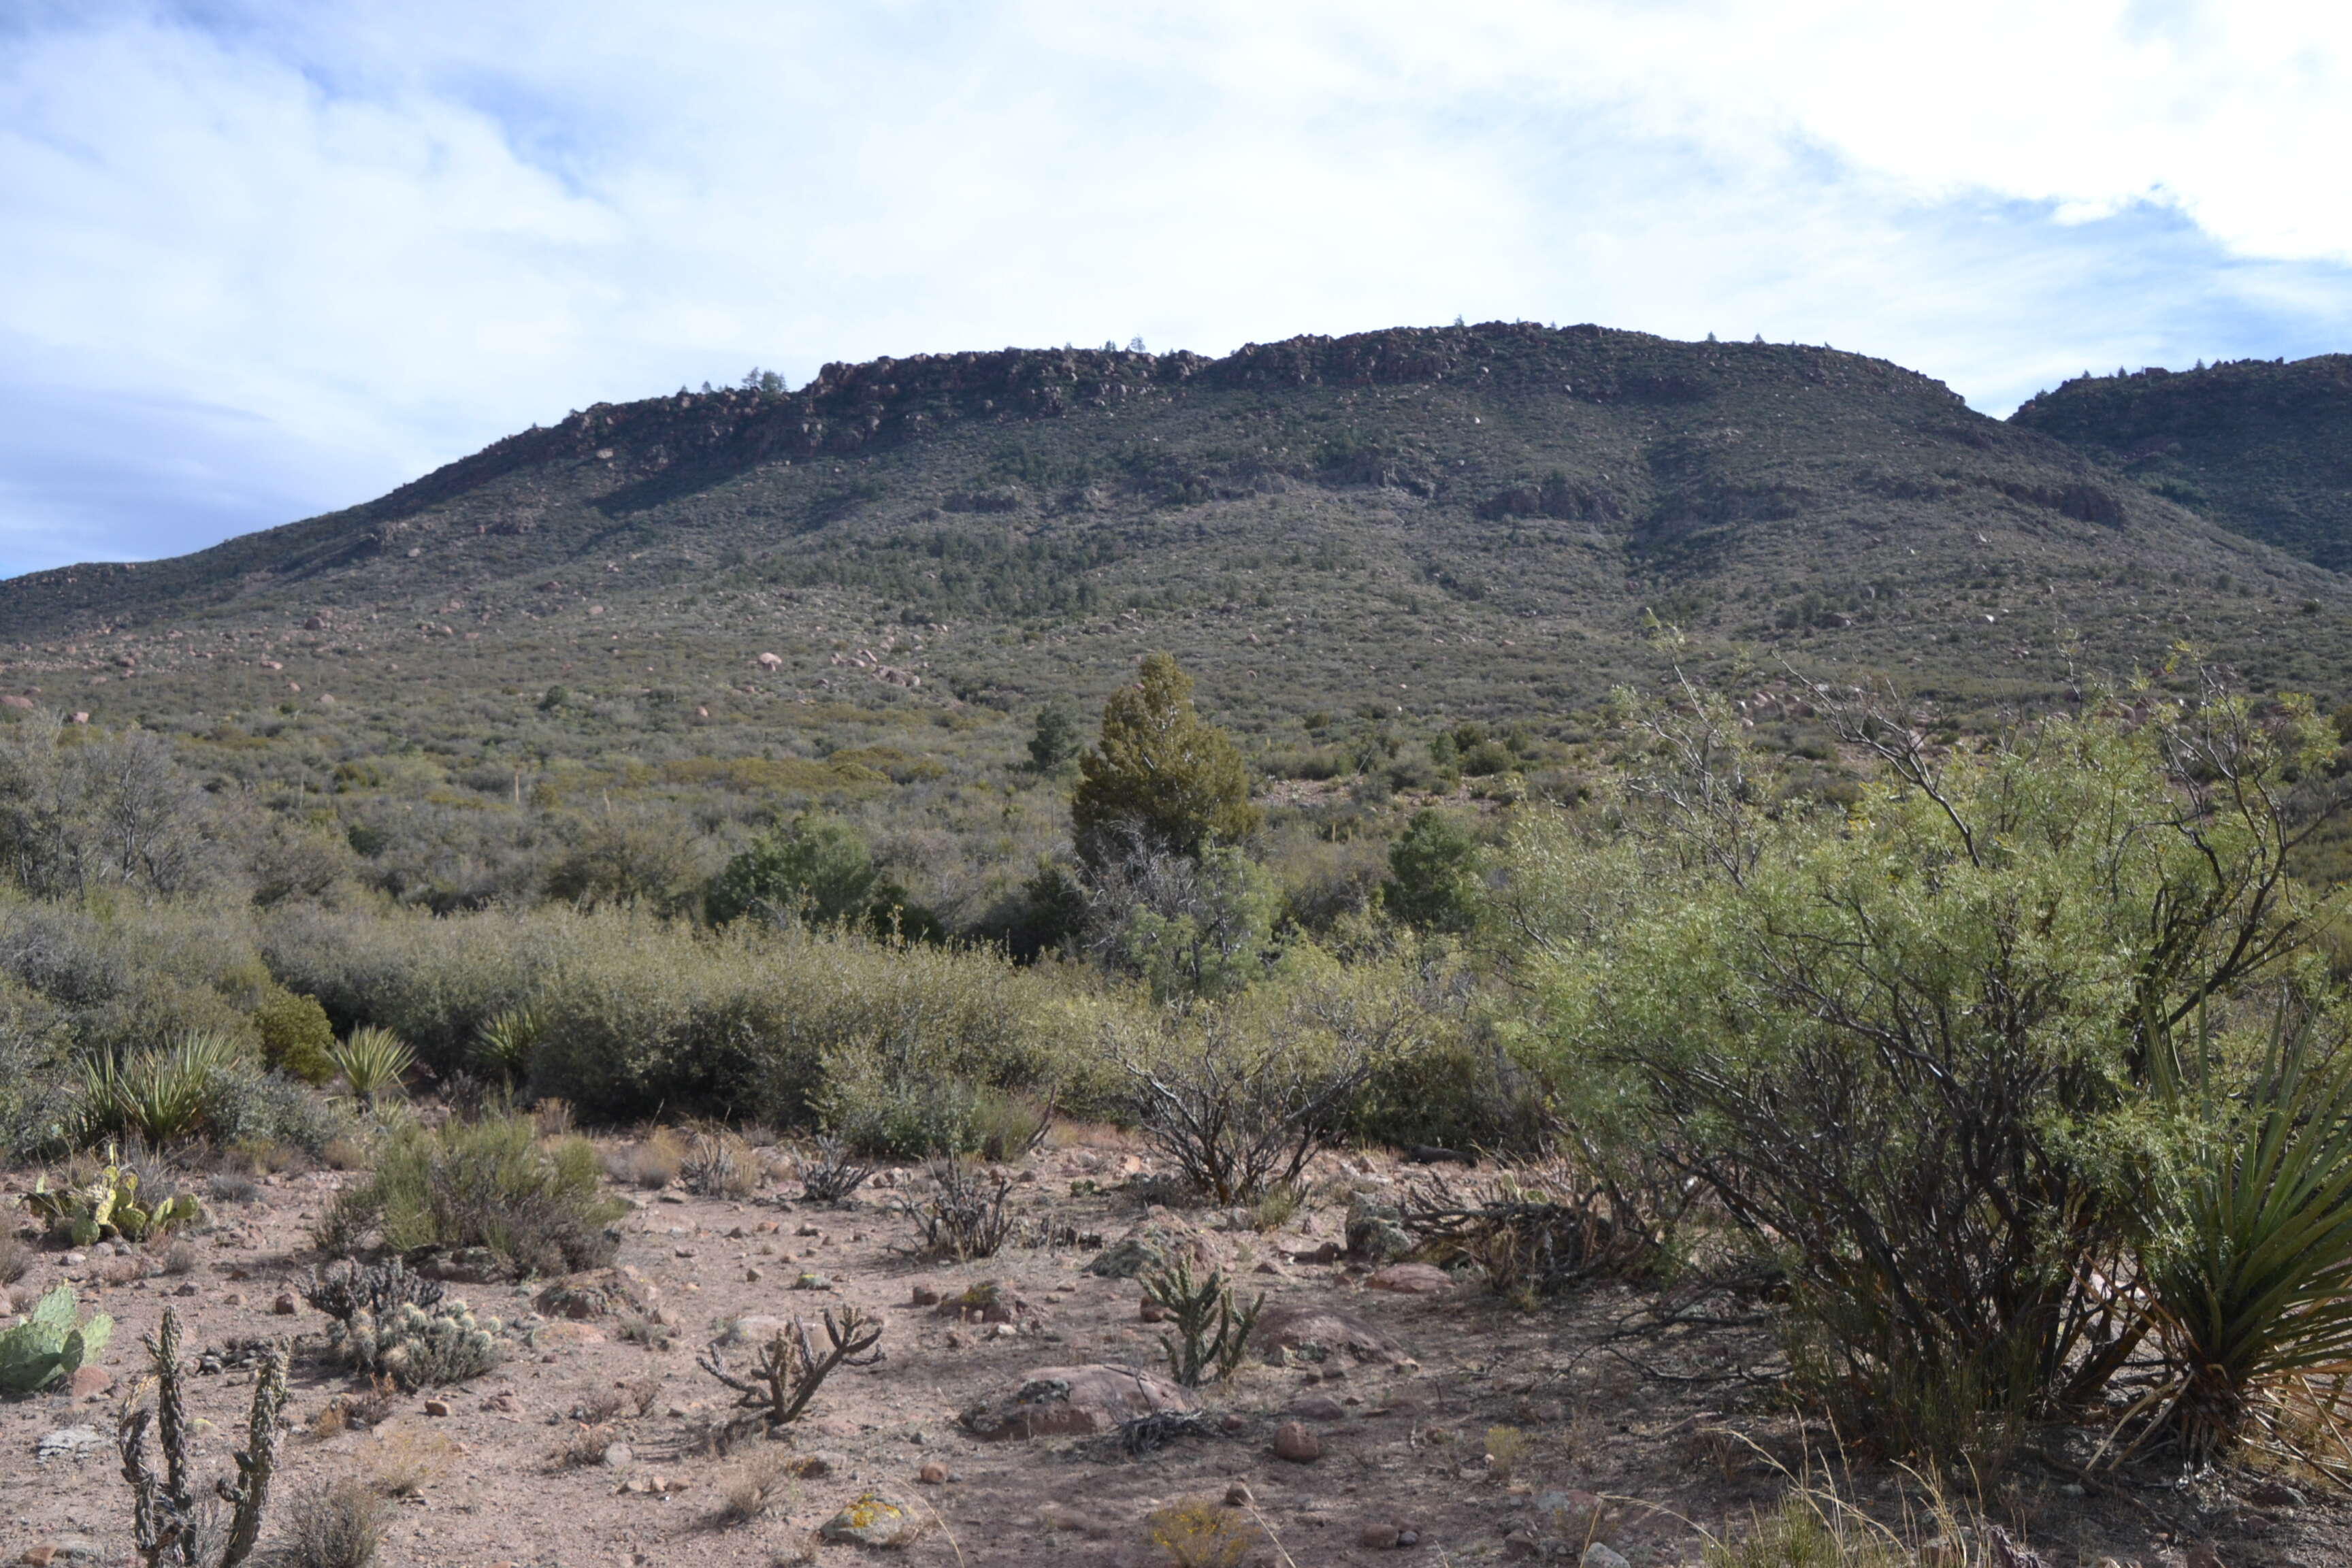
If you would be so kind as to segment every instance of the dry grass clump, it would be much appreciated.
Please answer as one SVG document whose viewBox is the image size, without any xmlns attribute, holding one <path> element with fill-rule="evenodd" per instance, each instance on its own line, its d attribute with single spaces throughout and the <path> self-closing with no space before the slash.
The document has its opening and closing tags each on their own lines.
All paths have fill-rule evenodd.
<svg viewBox="0 0 2352 1568">
<path fill-rule="evenodd" d="M 788 1506 L 796 1490 L 790 1456 L 767 1449 L 757 1453 L 728 1476 L 722 1485 L 722 1521 L 734 1524 L 750 1523 L 782 1503 Z"/>
<path fill-rule="evenodd" d="M 676 1131 L 658 1127 L 639 1141 L 607 1153 L 604 1160 L 605 1173 L 617 1183 L 652 1190 L 663 1189 L 680 1176 L 688 1151 Z"/>
<path fill-rule="evenodd" d="M 33 1250 L 14 1232 L 0 1231 L 0 1285 L 11 1285 L 23 1279 L 31 1265 Z"/>
<path fill-rule="evenodd" d="M 404 1426 L 381 1429 L 375 1441 L 366 1450 L 365 1464 L 368 1486 L 386 1497 L 415 1496 L 446 1472 L 456 1454 L 455 1445 L 447 1438 L 437 1434 L 420 1433 Z"/>
<path fill-rule="evenodd" d="M 1203 1498 L 1187 1500 L 1157 1510 L 1148 1517 L 1150 1541 L 1181 1568 L 1237 1568 L 1261 1542 L 1261 1534 L 1240 1510 Z"/>
<path fill-rule="evenodd" d="M 722 1129 L 696 1132 L 679 1163 L 678 1177 L 688 1192 L 702 1197 L 739 1199 L 750 1196 L 760 1186 L 762 1172 L 749 1145 L 740 1138 Z"/>
<path fill-rule="evenodd" d="M 602 1464 L 605 1452 L 620 1438 L 616 1428 L 606 1423 L 582 1422 L 575 1419 L 574 1425 L 559 1443 L 549 1459 L 554 1468 L 580 1468 Z"/>
<path fill-rule="evenodd" d="M 367 1568 L 374 1560 L 384 1532 L 385 1509 L 382 1498 L 361 1482 L 347 1478 L 311 1486 L 292 1499 L 275 1561 L 285 1568 Z"/>
</svg>

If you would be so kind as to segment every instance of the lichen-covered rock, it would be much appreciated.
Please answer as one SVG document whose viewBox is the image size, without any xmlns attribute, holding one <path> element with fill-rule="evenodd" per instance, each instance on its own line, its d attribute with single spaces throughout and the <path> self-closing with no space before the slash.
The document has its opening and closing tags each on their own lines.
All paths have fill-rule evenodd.
<svg viewBox="0 0 2352 1568">
<path fill-rule="evenodd" d="M 1160 1212 L 1148 1215 L 1086 1266 L 1085 1273 L 1110 1279 L 1133 1279 L 1146 1273 L 1165 1271 L 1181 1256 L 1196 1268 L 1213 1268 L 1214 1256 L 1205 1243 L 1176 1219 Z"/>
<path fill-rule="evenodd" d="M 1201 1408 L 1196 1395 L 1166 1379 L 1120 1367 L 1096 1364 L 1037 1369 L 1027 1376 L 1008 1396 L 973 1405 L 962 1414 L 961 1424 L 975 1436 L 986 1440 L 1102 1433 L 1130 1418 L 1163 1412 L 1192 1412 Z"/>
<path fill-rule="evenodd" d="M 1250 1337 L 1251 1346 L 1272 1361 L 1278 1351 L 1284 1358 L 1318 1363 L 1344 1353 L 1359 1362 L 1386 1363 L 1409 1360 L 1402 1345 L 1351 1314 L 1310 1301 L 1267 1306 L 1258 1320 Z"/>
<path fill-rule="evenodd" d="M 1374 1263 L 1386 1263 L 1410 1253 L 1413 1245 L 1411 1236 L 1403 1229 L 1400 1206 L 1364 1191 L 1350 1194 L 1345 1232 L 1347 1251 L 1350 1256 Z"/>
<path fill-rule="evenodd" d="M 845 1506 L 820 1528 L 820 1533 L 825 1540 L 880 1547 L 899 1547 L 912 1540 L 918 1530 L 917 1515 L 908 1505 L 877 1491 L 868 1491 Z"/>
</svg>

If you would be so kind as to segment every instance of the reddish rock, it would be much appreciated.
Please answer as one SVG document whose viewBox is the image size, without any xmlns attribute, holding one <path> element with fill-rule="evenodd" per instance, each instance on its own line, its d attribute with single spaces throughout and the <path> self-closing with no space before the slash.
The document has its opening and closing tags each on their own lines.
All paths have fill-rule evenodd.
<svg viewBox="0 0 2352 1568">
<path fill-rule="evenodd" d="M 1373 1273 L 1366 1281 L 1369 1288 L 1396 1293 L 1420 1295 L 1438 1294 L 1452 1291 L 1456 1281 L 1444 1270 L 1428 1264 L 1401 1263 L 1388 1266 Z"/>
<path fill-rule="evenodd" d="M 1273 1449 L 1277 1458 L 1295 1463 L 1308 1463 L 1319 1458 L 1321 1452 L 1320 1442 L 1313 1431 L 1302 1423 L 1291 1420 L 1277 1427 L 1273 1439 Z"/>
<path fill-rule="evenodd" d="M 281 1292 L 273 1300 L 271 1310 L 273 1315 L 283 1316 L 295 1315 L 299 1310 L 296 1297 L 290 1292 Z"/>
<path fill-rule="evenodd" d="M 446 1401 L 436 1398 L 425 1400 L 423 1407 L 424 1414 L 430 1417 L 447 1417 L 451 1413 L 451 1408 Z"/>
<path fill-rule="evenodd" d="M 1346 1410 L 1339 1401 L 1324 1395 L 1310 1395 L 1297 1402 L 1290 1407 L 1289 1415 L 1299 1420 L 1324 1422 L 1338 1422 L 1345 1419 Z"/>
<path fill-rule="evenodd" d="M 1359 1544 L 1367 1548 L 1378 1550 L 1392 1549 L 1399 1544 L 1400 1531 L 1393 1524 L 1368 1523 L 1361 1528 L 1359 1534 Z"/>
<path fill-rule="evenodd" d="M 1102 1433 L 1130 1418 L 1165 1411 L 1190 1412 L 1201 1407 L 1192 1392 L 1150 1374 L 1103 1364 L 1041 1368 L 1032 1373 L 1008 1395 L 971 1406 L 961 1417 L 965 1428 L 984 1440 Z"/>
<path fill-rule="evenodd" d="M 936 1485 L 945 1483 L 949 1478 L 949 1473 L 946 1466 L 937 1461 L 930 1461 L 922 1465 L 919 1472 L 919 1479 L 922 1484 Z"/>
<path fill-rule="evenodd" d="M 113 1375 L 100 1365 L 83 1365 L 75 1370 L 68 1380 L 68 1391 L 74 1399 L 95 1398 L 104 1394 L 113 1384 Z"/>
</svg>

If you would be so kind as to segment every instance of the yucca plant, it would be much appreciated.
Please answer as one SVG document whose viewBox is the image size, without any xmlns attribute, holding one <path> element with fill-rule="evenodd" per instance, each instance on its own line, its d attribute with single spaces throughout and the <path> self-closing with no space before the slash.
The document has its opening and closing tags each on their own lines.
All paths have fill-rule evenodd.
<svg viewBox="0 0 2352 1568">
<path fill-rule="evenodd" d="M 543 1030 L 543 1023 L 534 1009 L 525 1006 L 503 1010 L 484 1023 L 478 1033 L 476 1056 L 480 1067 L 498 1075 L 510 1087 L 521 1087 L 529 1079 L 532 1058 Z"/>
<path fill-rule="evenodd" d="M 329 1056 L 354 1098 L 372 1110 L 382 1095 L 399 1092 L 405 1076 L 415 1065 L 414 1053 L 407 1045 L 390 1030 L 372 1026 L 355 1026 L 345 1039 L 330 1049 Z"/>
<path fill-rule="evenodd" d="M 2305 1029 L 2281 1015 L 2263 1063 L 2235 1117 L 2217 1127 L 2209 1152 L 2179 1189 L 2175 1231 L 2147 1262 L 2157 1333 L 2178 1375 L 2164 1422 L 2190 1452 L 2207 1456 L 2231 1447 L 2246 1429 L 2253 1394 L 2266 1381 L 2352 1361 L 2352 1048 L 2316 1058 Z M 2210 1076 L 2200 1070 L 2206 1112 L 2213 1115 Z"/>
<path fill-rule="evenodd" d="M 79 1108 L 81 1136 L 86 1142 L 105 1136 L 131 1136 L 158 1146 L 203 1132 L 217 1100 L 219 1077 L 236 1063 L 238 1054 L 235 1042 L 223 1036 L 196 1032 L 167 1050 L 144 1050 L 123 1058 L 103 1055 L 84 1064 Z"/>
</svg>

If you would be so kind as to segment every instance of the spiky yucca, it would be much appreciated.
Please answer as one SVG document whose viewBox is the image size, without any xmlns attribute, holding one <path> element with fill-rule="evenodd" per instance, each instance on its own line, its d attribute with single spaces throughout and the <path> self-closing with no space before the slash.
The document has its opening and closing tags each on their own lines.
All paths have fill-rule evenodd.
<svg viewBox="0 0 2352 1568">
<path fill-rule="evenodd" d="M 381 1096 L 400 1091 L 404 1079 L 415 1065 L 414 1052 L 399 1037 L 389 1030 L 373 1026 L 359 1026 L 328 1052 L 331 1059 L 354 1097 L 372 1109 Z"/>
</svg>

